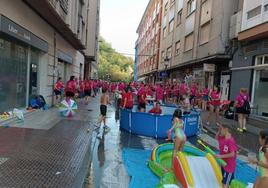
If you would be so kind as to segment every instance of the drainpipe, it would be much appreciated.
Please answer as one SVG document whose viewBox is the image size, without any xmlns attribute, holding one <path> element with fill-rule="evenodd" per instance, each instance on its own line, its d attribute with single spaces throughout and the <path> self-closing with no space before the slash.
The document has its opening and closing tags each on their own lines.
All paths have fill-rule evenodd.
<svg viewBox="0 0 268 188">
<path fill-rule="evenodd" d="M 54 30 L 54 56 L 53 71 L 53 77 L 52 81 L 53 79 L 52 86 L 52 106 L 54 106 L 54 96 L 55 96 L 54 92 L 55 78 L 56 64 L 56 59 L 57 61 L 56 56 L 56 51 L 57 53 L 56 46 L 56 33 Z"/>
</svg>

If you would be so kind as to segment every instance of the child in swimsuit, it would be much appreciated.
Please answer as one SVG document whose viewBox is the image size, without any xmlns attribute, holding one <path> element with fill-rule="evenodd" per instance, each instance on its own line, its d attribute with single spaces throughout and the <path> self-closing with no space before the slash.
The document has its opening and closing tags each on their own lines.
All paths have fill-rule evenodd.
<svg viewBox="0 0 268 188">
<path fill-rule="evenodd" d="M 173 116 L 173 120 L 172 120 L 173 125 L 171 129 L 169 129 L 170 134 L 174 129 L 174 145 L 173 158 L 175 158 L 177 154 L 177 152 L 182 150 L 184 145 L 186 141 L 186 136 L 183 129 L 184 129 L 184 123 L 182 119 L 182 111 L 178 109 L 177 108 L 174 112 Z"/>
</svg>

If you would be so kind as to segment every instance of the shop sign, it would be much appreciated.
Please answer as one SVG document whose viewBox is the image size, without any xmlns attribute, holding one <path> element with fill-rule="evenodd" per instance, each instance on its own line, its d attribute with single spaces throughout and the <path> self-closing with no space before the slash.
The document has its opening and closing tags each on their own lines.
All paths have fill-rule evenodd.
<svg viewBox="0 0 268 188">
<path fill-rule="evenodd" d="M 204 72 L 215 72 L 215 64 L 204 64 L 204 67 L 203 68 Z"/>
<path fill-rule="evenodd" d="M 14 22 L 6 17 L 2 15 L 0 15 L 0 32 L 2 32 L 9 35 L 34 47 L 45 52 L 48 52 L 48 43 L 36 36 L 32 33 Z"/>
<path fill-rule="evenodd" d="M 160 78 L 166 78 L 168 74 L 165 72 L 160 72 L 159 75 Z"/>
</svg>

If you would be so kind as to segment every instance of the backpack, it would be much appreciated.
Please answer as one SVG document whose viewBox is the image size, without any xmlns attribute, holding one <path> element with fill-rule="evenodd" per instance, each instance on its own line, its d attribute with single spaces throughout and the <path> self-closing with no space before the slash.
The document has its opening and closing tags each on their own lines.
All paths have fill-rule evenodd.
<svg viewBox="0 0 268 188">
<path fill-rule="evenodd" d="M 246 114 L 250 114 L 251 109 L 250 104 L 248 100 L 244 100 L 243 107 L 242 105 L 243 110 Z"/>
</svg>

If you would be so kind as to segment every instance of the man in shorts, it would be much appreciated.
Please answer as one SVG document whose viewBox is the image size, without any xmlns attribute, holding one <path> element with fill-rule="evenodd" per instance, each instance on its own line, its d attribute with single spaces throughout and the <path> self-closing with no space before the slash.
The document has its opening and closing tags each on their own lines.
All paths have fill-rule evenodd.
<svg viewBox="0 0 268 188">
<path fill-rule="evenodd" d="M 108 104 L 112 104 L 110 102 L 109 96 L 106 89 L 104 87 L 102 90 L 102 94 L 100 100 L 100 117 L 98 122 L 96 126 L 96 128 L 100 128 L 102 121 L 104 124 L 104 129 L 107 131 L 109 131 L 110 128 L 106 125 L 106 121 L 107 107 Z"/>
</svg>

